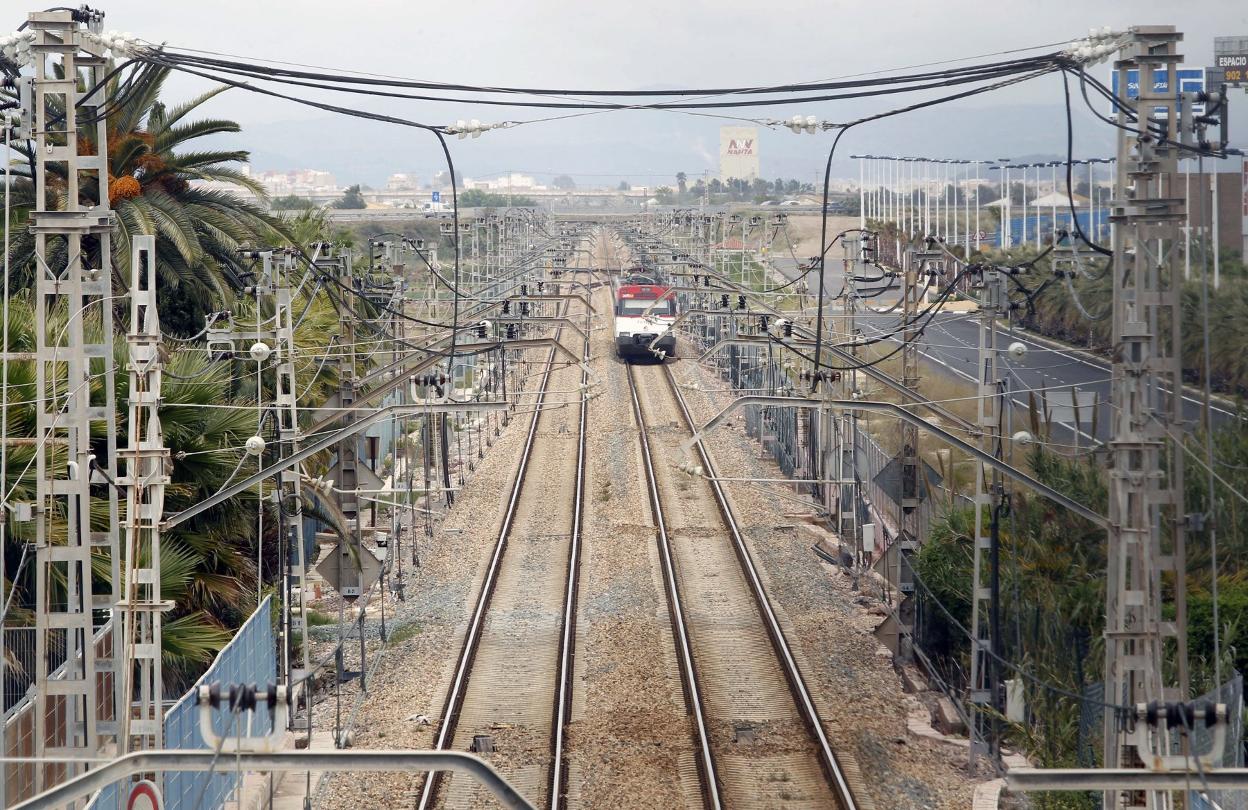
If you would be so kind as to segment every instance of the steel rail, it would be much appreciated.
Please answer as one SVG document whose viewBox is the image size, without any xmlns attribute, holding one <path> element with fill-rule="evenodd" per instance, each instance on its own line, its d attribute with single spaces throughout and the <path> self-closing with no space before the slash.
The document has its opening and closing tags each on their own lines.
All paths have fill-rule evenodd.
<svg viewBox="0 0 1248 810">
<path fill-rule="evenodd" d="M 556 702 L 553 724 L 552 759 L 549 795 L 549 806 L 554 810 L 562 808 L 567 771 L 564 766 L 566 742 L 566 726 L 570 721 L 574 672 L 575 634 L 581 539 L 584 503 L 584 489 L 587 416 L 590 345 L 589 334 L 583 333 L 584 340 L 579 417 L 574 512 L 572 521 L 562 635 L 560 644 Z"/>
<path fill-rule="evenodd" d="M 701 440 L 697 438 L 697 427 L 669 367 L 664 365 L 664 374 L 668 387 L 679 407 L 687 429 L 695 437 L 694 446 L 698 452 L 722 518 L 730 531 L 735 552 L 748 581 L 774 649 L 801 715 L 817 745 L 820 762 L 827 778 L 843 810 L 857 810 L 857 804 L 844 773 L 824 729 L 818 712 L 776 615 L 725 493 L 718 480 L 714 465 Z"/>
<path fill-rule="evenodd" d="M 670 538 L 668 534 L 646 424 L 641 407 L 632 365 L 627 365 L 627 373 L 634 416 L 639 430 L 647 488 L 654 520 L 668 601 L 669 613 L 688 706 L 693 718 L 696 735 L 698 769 L 703 781 L 706 806 L 712 810 L 718 810 L 724 806 L 704 706 L 676 575 Z"/>
<path fill-rule="evenodd" d="M 485 617 L 490 605 L 523 491 L 545 399 L 558 349 L 562 348 L 557 342 L 563 330 L 561 325 L 558 330 L 543 373 L 540 392 L 534 404 L 533 414 L 503 519 L 482 587 L 471 618 L 444 707 L 442 722 L 434 742 L 434 750 L 443 751 L 451 744 L 465 697 L 474 659 L 481 639 Z M 432 806 L 441 780 L 439 773 L 433 772 L 426 777 L 417 802 L 417 810 L 428 810 Z M 584 454 L 578 451 L 577 485 L 574 500 L 574 515 L 573 532 L 579 545 Z M 564 743 L 561 723 L 555 722 L 556 731 L 552 730 L 552 751 L 559 759 L 563 751 L 554 752 L 556 740 L 561 750 Z M 584 445 L 586 394 L 583 389 L 578 442 L 582 449 Z M 561 682 L 556 711 L 566 713 L 561 702 L 566 691 L 570 693 L 571 677 L 565 684 Z M 551 807 L 557 807 L 558 793 L 551 791 Z M 587 367 L 582 368 L 582 379 L 587 373 Z M 552 780 L 555 769 L 552 765 Z"/>
</svg>

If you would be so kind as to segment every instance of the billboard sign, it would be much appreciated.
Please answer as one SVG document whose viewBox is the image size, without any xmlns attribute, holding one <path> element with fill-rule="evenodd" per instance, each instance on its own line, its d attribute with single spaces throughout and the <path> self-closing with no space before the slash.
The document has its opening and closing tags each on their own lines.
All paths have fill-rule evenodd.
<svg viewBox="0 0 1248 810">
<path fill-rule="evenodd" d="M 733 178 L 751 181 L 760 176 L 758 130 L 754 127 L 725 126 L 720 128 L 720 147 L 719 158 L 721 180 Z"/>
<path fill-rule="evenodd" d="M 1179 87 L 1174 90 L 1177 99 L 1179 92 L 1199 92 L 1205 90 L 1206 72 L 1204 68 L 1176 68 L 1176 76 Z M 1154 70 L 1152 92 L 1159 95 L 1167 93 L 1168 76 L 1166 69 Z M 1139 98 L 1139 70 L 1127 70 L 1127 99 L 1135 99 Z M 1111 90 L 1118 96 L 1118 71 L 1113 71 L 1111 75 Z M 1193 113 L 1197 115 L 1204 115 L 1204 104 L 1194 104 Z"/>
<path fill-rule="evenodd" d="M 1235 86 L 1248 85 L 1248 36 L 1226 36 L 1224 37 L 1215 37 L 1214 47 L 1215 65 L 1223 74 L 1225 83 Z"/>
</svg>

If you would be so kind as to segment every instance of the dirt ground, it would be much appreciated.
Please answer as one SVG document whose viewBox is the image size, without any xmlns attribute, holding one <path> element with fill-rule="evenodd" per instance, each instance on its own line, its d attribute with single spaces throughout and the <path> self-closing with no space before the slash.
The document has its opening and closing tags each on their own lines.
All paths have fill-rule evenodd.
<svg viewBox="0 0 1248 810">
<path fill-rule="evenodd" d="M 794 246 L 794 250 L 799 257 L 806 257 L 818 253 L 818 245 L 822 220 L 818 214 L 790 214 L 788 220 L 788 232 Z M 858 228 L 858 217 L 828 215 L 827 231 L 830 236 L 851 228 Z"/>
</svg>

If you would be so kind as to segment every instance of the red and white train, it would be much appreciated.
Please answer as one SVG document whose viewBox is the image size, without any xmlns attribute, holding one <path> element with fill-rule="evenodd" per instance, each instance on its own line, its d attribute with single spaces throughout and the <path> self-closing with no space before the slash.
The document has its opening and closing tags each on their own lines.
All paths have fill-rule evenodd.
<svg viewBox="0 0 1248 810">
<path fill-rule="evenodd" d="M 675 355 L 675 333 L 670 331 L 677 315 L 677 304 L 675 291 L 647 276 L 633 275 L 621 280 L 615 291 L 615 334 L 617 353 L 624 360 L 661 360 Z"/>
</svg>

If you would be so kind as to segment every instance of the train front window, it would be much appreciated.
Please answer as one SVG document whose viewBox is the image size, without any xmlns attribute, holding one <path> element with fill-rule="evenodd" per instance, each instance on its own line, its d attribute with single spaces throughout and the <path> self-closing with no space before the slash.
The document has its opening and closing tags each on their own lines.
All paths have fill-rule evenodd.
<svg viewBox="0 0 1248 810">
<path fill-rule="evenodd" d="M 669 299 L 655 304 L 655 299 L 630 298 L 619 300 L 617 308 L 617 315 L 623 315 L 637 317 L 647 313 L 654 316 L 675 316 L 676 301 Z"/>
</svg>

